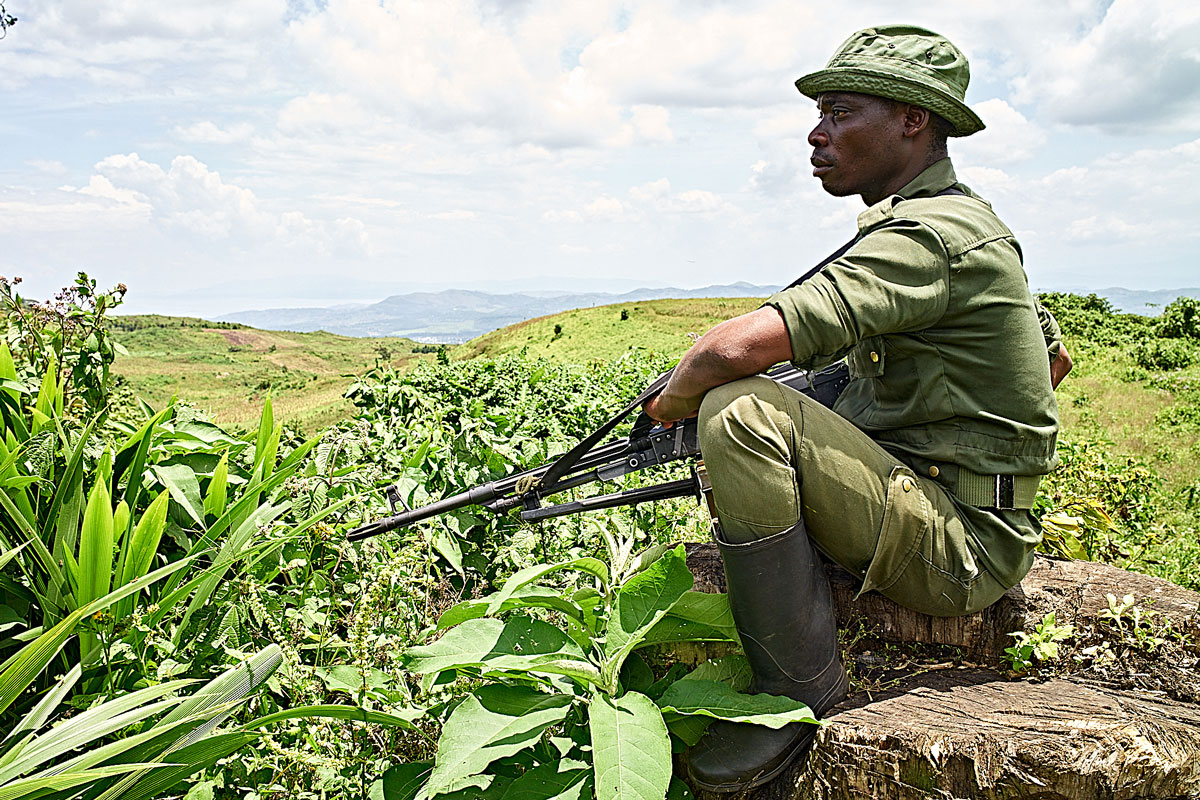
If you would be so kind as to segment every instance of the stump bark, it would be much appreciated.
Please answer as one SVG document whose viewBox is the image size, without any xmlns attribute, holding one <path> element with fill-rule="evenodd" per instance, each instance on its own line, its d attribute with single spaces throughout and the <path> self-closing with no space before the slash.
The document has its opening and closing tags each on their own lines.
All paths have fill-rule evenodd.
<svg viewBox="0 0 1200 800">
<path fill-rule="evenodd" d="M 921 647 L 928 658 L 892 671 L 890 684 L 878 691 L 859 690 L 828 713 L 813 749 L 770 784 L 736 795 L 696 792 L 701 800 L 845 800 L 867 798 L 895 800 L 1036 798 L 1040 800 L 1122 800 L 1200 797 L 1200 674 L 1183 645 L 1115 653 L 1116 672 L 1087 670 L 1039 680 L 1013 679 L 998 666 L 1013 631 L 1030 630 L 1050 612 L 1083 632 L 1097 630 L 1097 615 L 1110 606 L 1105 595 L 1132 595 L 1152 610 L 1156 625 L 1194 636 L 1200 595 L 1156 578 L 1088 562 L 1073 562 L 1039 557 L 1029 575 L 988 610 L 962 618 L 935 618 L 910 611 L 873 592 L 855 600 L 860 581 L 837 566 L 829 568 L 839 625 L 868 633 L 850 653 L 852 673 L 862 674 L 878 667 L 879 651 L 893 645 Z M 724 591 L 724 574 L 714 545 L 692 545 L 687 558 L 699 591 Z"/>
</svg>

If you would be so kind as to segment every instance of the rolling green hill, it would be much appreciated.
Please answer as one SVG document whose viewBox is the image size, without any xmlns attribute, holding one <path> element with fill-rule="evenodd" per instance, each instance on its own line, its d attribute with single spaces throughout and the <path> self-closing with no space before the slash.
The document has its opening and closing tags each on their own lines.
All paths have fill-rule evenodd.
<svg viewBox="0 0 1200 800">
<path fill-rule="evenodd" d="M 452 352 L 454 359 L 494 357 L 526 350 L 529 355 L 545 357 L 570 363 L 586 363 L 593 360 L 610 360 L 636 347 L 662 353 L 681 355 L 697 337 L 719 322 L 753 310 L 761 305 L 762 300 L 753 298 L 716 298 L 712 299 L 678 299 L 639 301 L 574 310 L 529 320 L 472 339 Z"/>
<path fill-rule="evenodd" d="M 405 338 L 368 339 L 345 337 L 324 332 L 300 333 L 264 331 L 232 323 L 216 323 L 194 318 L 148 315 L 113 318 L 114 337 L 129 353 L 119 356 L 113 371 L 127 380 L 135 392 L 155 407 L 161 407 L 175 394 L 211 414 L 217 423 L 239 427 L 256 424 L 266 395 L 270 391 L 277 417 L 309 433 L 353 414 L 352 406 L 341 397 L 351 380 L 346 376 L 366 371 L 378 361 L 398 366 L 428 355 L 413 352 L 414 348 L 427 349 Z"/>
</svg>

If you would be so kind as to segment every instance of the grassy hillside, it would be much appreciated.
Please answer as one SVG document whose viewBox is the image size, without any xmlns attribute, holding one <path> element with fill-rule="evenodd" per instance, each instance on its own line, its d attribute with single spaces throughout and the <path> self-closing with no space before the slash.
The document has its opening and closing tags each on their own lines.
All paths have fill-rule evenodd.
<svg viewBox="0 0 1200 800">
<path fill-rule="evenodd" d="M 569 363 L 586 363 L 595 359 L 608 361 L 638 346 L 654 352 L 681 355 L 690 345 L 694 338 L 721 321 L 753 310 L 761 305 L 762 299 L 746 298 L 717 298 L 640 301 L 575 310 L 533 319 L 495 331 L 467 342 L 452 352 L 454 358 L 494 357 L 526 350 L 530 356 L 542 356 Z"/>
<path fill-rule="evenodd" d="M 270 392 L 277 417 L 309 433 L 353 414 L 352 406 L 341 397 L 350 380 L 345 376 L 366 371 L 378 360 L 401 366 L 415 358 L 430 357 L 412 352 L 420 346 L 410 340 L 397 338 L 367 339 L 345 337 L 323 332 L 299 333 L 263 331 L 232 323 L 214 323 L 194 318 L 148 315 L 116 318 L 113 322 L 114 336 L 130 353 L 117 357 L 113 370 L 127 379 L 135 392 L 154 406 L 161 407 L 175 394 L 211 414 L 218 424 L 245 427 L 256 423 L 266 394 Z"/>
</svg>

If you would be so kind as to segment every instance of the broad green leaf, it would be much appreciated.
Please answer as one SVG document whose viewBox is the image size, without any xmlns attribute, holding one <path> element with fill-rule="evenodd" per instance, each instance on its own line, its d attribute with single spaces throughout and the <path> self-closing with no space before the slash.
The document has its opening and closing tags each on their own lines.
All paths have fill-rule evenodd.
<svg viewBox="0 0 1200 800">
<path fill-rule="evenodd" d="M 604 648 L 605 660 L 602 671 L 604 684 L 614 690 L 619 672 L 626 656 L 640 643 L 642 638 L 693 585 L 694 579 L 686 564 L 685 548 L 681 545 L 629 580 L 618 591 L 609 620 Z"/>
<path fill-rule="evenodd" d="M 54 415 L 55 400 L 60 390 L 58 386 L 55 361 L 49 360 L 35 403 L 34 414 L 35 421 L 34 428 L 34 434 L 45 426 Z"/>
<path fill-rule="evenodd" d="M 624 690 L 647 694 L 655 679 L 652 671 L 643 658 L 635 651 L 626 659 L 620 674 L 621 685 Z"/>
<path fill-rule="evenodd" d="M 489 670 L 525 670 L 564 674 L 573 674 L 564 670 L 596 671 L 578 645 L 565 633 L 548 623 L 520 616 L 515 616 L 504 623 L 491 617 L 469 620 L 450 630 L 440 639 L 432 644 L 411 648 L 403 654 L 402 660 L 407 669 L 418 674 L 435 673 L 450 669 L 473 667 Z"/>
<path fill-rule="evenodd" d="M 668 614 L 656 623 L 642 638 L 638 645 L 640 647 L 678 642 L 727 642 L 731 641 L 724 631 L 701 624 L 681 619 Z"/>
<path fill-rule="evenodd" d="M 314 674 L 322 680 L 330 691 L 344 691 L 354 697 L 362 690 L 381 690 L 389 684 L 388 674 L 375 668 L 367 668 L 367 674 L 365 680 L 360 672 L 360 668 L 353 665 L 342 664 L 331 667 L 313 667 Z"/>
<path fill-rule="evenodd" d="M 664 800 L 671 779 L 672 763 L 668 732 L 660 711 L 648 697 L 631 691 L 617 699 L 602 693 L 593 694 L 589 712 L 597 800 Z"/>
<path fill-rule="evenodd" d="M 555 609 L 578 619 L 582 619 L 582 612 L 580 608 L 551 588 L 535 584 L 522 587 L 504 601 L 498 611 L 500 613 L 518 608 L 535 607 Z M 466 621 L 487 615 L 495 597 L 495 594 L 461 602 L 452 607 L 442 614 L 437 623 L 438 629 L 445 629 Z"/>
<path fill-rule="evenodd" d="M 120 541 L 124 536 L 127 531 L 130 521 L 130 509 L 127 503 L 123 500 L 118 502 L 113 514 L 114 542 L 119 546 Z"/>
<path fill-rule="evenodd" d="M 396 765 L 388 769 L 377 784 L 379 790 L 377 794 L 373 789 L 367 800 L 413 800 L 427 779 L 433 768 L 433 763 L 423 761 Z"/>
<path fill-rule="evenodd" d="M 715 721 L 710 717 L 702 716 L 682 715 L 668 712 L 664 714 L 664 719 L 670 733 L 688 747 L 694 746 L 701 739 L 708 728 Z"/>
<path fill-rule="evenodd" d="M 522 569 L 507 579 L 500 591 L 494 594 L 487 613 L 491 615 L 496 613 L 507 599 L 513 595 L 516 591 L 550 573 L 565 570 L 578 570 L 594 576 L 607 585 L 608 579 L 608 570 L 604 562 L 592 557 L 585 557 L 561 563 L 536 565 Z"/>
<path fill-rule="evenodd" d="M 672 777 L 666 800 L 694 800 L 694 795 L 689 787 L 683 781 L 676 777 Z"/>
<path fill-rule="evenodd" d="M 669 551 L 674 548 L 671 544 L 661 543 L 650 547 L 637 554 L 632 561 L 629 568 L 630 575 L 641 572 L 656 562 Z"/>
<path fill-rule="evenodd" d="M 0 338 L 0 379 L 17 382 L 17 375 L 14 361 L 6 341 Z"/>
<path fill-rule="evenodd" d="M 688 591 L 670 609 L 669 616 L 696 623 L 721 631 L 725 637 L 738 642 L 735 623 L 729 606 L 728 595 L 724 593 L 712 593 Z"/>
<path fill-rule="evenodd" d="M 443 557 L 456 572 L 463 575 L 462 554 L 461 547 L 456 537 L 443 529 L 439 528 L 433 533 L 433 546 L 436 552 Z"/>
<path fill-rule="evenodd" d="M 171 496 L 200 527 L 204 527 L 203 504 L 200 497 L 199 483 L 195 473 L 190 467 L 182 464 L 171 464 L 169 465 L 153 465 L 151 469 L 167 489 Z"/>
<path fill-rule="evenodd" d="M 455 781 L 479 774 L 496 759 L 510 756 L 536 743 L 546 728 L 562 721 L 566 716 L 573 700 L 570 695 L 551 695 L 524 687 L 493 685 L 482 687 L 471 694 L 453 711 L 443 728 L 433 771 L 426 786 L 428 794 L 433 795 L 450 790 Z"/>
<path fill-rule="evenodd" d="M 592 796 L 592 770 L 586 766 L 570 768 L 566 768 L 567 762 L 560 761 L 536 766 L 513 781 L 502 796 L 500 800 L 589 800 Z"/>
<path fill-rule="evenodd" d="M 690 680 L 685 679 L 672 684 L 657 701 L 663 712 L 693 715 L 700 715 L 737 722 L 744 722 L 778 729 L 792 722 L 818 723 L 807 704 L 786 697 L 764 694 L 743 694 L 736 692 L 725 683 L 709 680 Z"/>
<path fill-rule="evenodd" d="M 228 477 L 228 450 L 222 453 L 221 459 L 214 471 L 210 481 L 207 494 L 205 498 L 204 507 L 205 512 L 219 518 L 224 513 L 227 503 Z"/>
<path fill-rule="evenodd" d="M 737 692 L 744 693 L 750 686 L 753 676 L 748 660 L 741 654 L 732 654 L 719 658 L 705 661 L 685 676 L 682 680 L 717 681 L 725 684 Z"/>
</svg>

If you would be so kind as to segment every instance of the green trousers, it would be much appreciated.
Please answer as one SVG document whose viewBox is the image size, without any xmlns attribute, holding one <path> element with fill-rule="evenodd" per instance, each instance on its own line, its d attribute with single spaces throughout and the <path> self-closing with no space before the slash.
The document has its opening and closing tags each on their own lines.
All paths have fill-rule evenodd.
<svg viewBox="0 0 1200 800">
<path fill-rule="evenodd" d="M 699 413 L 700 442 L 724 537 L 732 543 L 743 543 L 790 528 L 803 516 L 811 541 L 828 557 L 864 580 L 862 591 L 876 590 L 903 605 L 928 615 L 949 616 L 975 612 L 993 603 L 1009 588 L 985 570 L 972 525 L 994 525 L 998 520 L 985 510 L 962 506 L 938 483 L 915 472 L 842 417 L 807 396 L 758 375 L 715 388 L 706 394 Z"/>
</svg>

